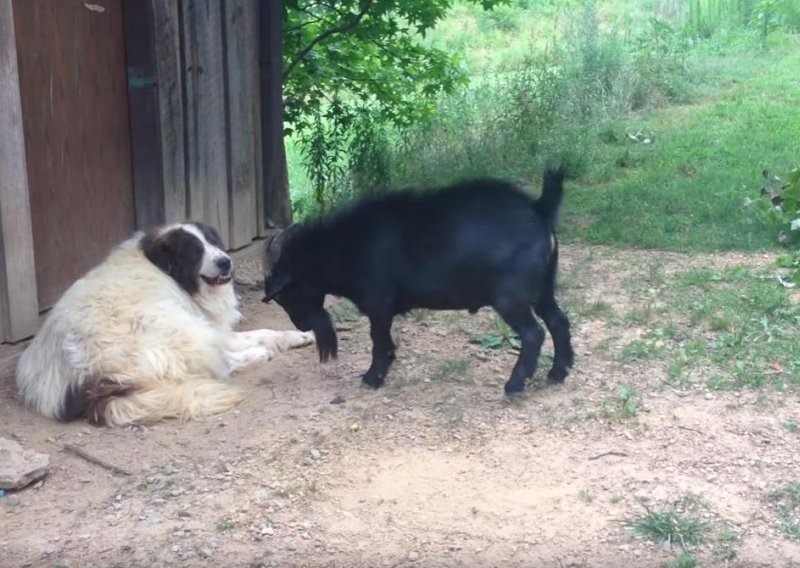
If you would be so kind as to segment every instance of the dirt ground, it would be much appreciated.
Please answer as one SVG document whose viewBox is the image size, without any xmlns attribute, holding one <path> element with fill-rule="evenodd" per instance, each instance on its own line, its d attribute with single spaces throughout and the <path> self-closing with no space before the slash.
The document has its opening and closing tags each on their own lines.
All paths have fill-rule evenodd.
<svg viewBox="0 0 800 568">
<path fill-rule="evenodd" d="M 642 502 L 659 510 L 690 494 L 704 504 L 700 516 L 734 535 L 735 556 L 720 554 L 720 543 L 711 541 L 695 551 L 704 566 L 773 567 L 800 566 L 800 543 L 785 538 L 766 496 L 771 488 L 800 477 L 800 435 L 781 426 L 785 420 L 800 420 L 800 394 L 793 392 L 760 391 L 720 392 L 670 386 L 659 363 L 623 365 L 595 351 L 610 334 L 625 333 L 596 318 L 573 318 L 577 365 L 564 386 L 544 386 L 545 363 L 525 396 L 510 403 L 501 390 L 517 356 L 510 350 L 484 350 L 469 339 L 493 320 L 489 310 L 476 314 L 428 313 L 395 320 L 399 356 L 383 389 L 372 392 L 360 386 L 359 376 L 368 366 L 370 345 L 366 320 L 346 322 L 350 329 L 340 332 L 340 356 L 336 362 L 320 366 L 313 348 L 300 349 L 232 377 L 246 392 L 246 399 L 234 411 L 202 421 L 116 429 L 93 428 L 82 422 L 56 424 L 20 408 L 13 384 L 14 349 L 5 349 L 0 394 L 0 435 L 51 455 L 51 473 L 42 483 L 0 499 L 0 566 L 186 567 L 191 566 L 487 566 L 506 567 L 659 566 L 675 557 L 676 550 L 634 538 L 621 521 L 642 512 Z M 693 265 L 767 265 L 772 259 L 762 255 L 692 256 L 571 246 L 563 247 L 561 274 L 572 284 L 568 297 L 603 298 L 617 308 L 632 300 L 620 282 L 644 272 L 655 255 L 667 275 Z M 278 306 L 262 304 L 254 286 L 242 285 L 244 328 L 291 328 Z M 640 400 L 637 416 L 620 420 L 597 412 L 619 384 L 635 384 Z M 118 476 L 62 450 L 68 442 L 131 473 Z"/>
</svg>

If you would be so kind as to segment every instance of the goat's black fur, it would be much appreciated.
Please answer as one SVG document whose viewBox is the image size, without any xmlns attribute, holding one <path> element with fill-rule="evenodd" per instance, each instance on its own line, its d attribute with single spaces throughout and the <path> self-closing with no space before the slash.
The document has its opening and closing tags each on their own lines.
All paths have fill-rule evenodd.
<svg viewBox="0 0 800 568">
<path fill-rule="evenodd" d="M 554 230 L 563 190 L 563 171 L 546 171 L 542 195 L 537 201 L 511 183 L 494 180 L 478 180 L 432 191 L 405 190 L 385 193 L 359 202 L 335 214 L 288 229 L 270 247 L 265 288 L 265 301 L 275 298 L 300 330 L 314 330 L 321 361 L 337 355 L 336 333 L 322 304 L 327 293 L 348 298 L 370 319 L 373 361 L 362 382 L 380 388 L 393 360 L 395 347 L 390 334 L 393 317 L 415 308 L 443 310 L 464 309 L 473 312 L 484 306 L 492 306 L 521 338 L 521 353 L 504 390 L 509 394 L 523 391 L 526 380 L 535 373 L 544 335 L 530 308 L 545 322 L 555 346 L 554 363 L 548 374 L 549 382 L 563 382 L 574 359 L 568 320 L 557 304 L 554 295 L 558 253 Z"/>
</svg>

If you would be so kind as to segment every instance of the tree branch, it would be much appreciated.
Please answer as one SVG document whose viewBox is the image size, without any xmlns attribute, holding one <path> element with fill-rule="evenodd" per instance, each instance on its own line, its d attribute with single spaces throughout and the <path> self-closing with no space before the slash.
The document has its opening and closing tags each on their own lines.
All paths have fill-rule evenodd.
<svg viewBox="0 0 800 568">
<path fill-rule="evenodd" d="M 308 54 L 317 44 L 334 35 L 344 33 L 356 28 L 372 6 L 374 0 L 368 0 L 364 7 L 352 20 L 337 27 L 331 28 L 325 31 L 312 40 L 307 46 L 300 50 L 284 71 L 282 75 L 284 81 L 296 67 Z"/>
</svg>

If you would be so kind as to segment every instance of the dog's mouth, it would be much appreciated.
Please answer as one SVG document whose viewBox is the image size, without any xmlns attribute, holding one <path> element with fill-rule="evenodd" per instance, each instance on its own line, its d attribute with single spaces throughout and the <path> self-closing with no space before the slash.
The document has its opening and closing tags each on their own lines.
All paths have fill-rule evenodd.
<svg viewBox="0 0 800 568">
<path fill-rule="evenodd" d="M 227 273 L 221 274 L 213 278 L 207 277 L 201 274 L 201 278 L 210 286 L 219 286 L 224 285 L 231 282 L 233 278 L 233 272 L 229 272 Z"/>
</svg>

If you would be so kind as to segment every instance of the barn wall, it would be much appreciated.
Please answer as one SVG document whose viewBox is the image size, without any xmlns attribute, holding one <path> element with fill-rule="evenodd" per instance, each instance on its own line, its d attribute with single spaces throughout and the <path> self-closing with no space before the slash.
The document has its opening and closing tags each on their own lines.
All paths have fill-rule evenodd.
<svg viewBox="0 0 800 568">
<path fill-rule="evenodd" d="M 159 207 L 150 207 L 136 220 L 140 226 L 191 219 L 206 222 L 217 228 L 232 250 L 244 247 L 264 234 L 263 210 L 259 207 L 261 170 L 258 0 L 148 0 L 147 27 L 129 18 L 135 28 L 129 37 L 150 39 L 150 50 L 139 47 L 139 56 L 129 69 L 132 121 L 143 132 L 140 144 L 134 144 L 134 176 L 137 187 L 137 204 L 151 202 L 155 194 Z M 136 47 L 129 39 L 129 50 L 134 53 Z M 156 112 L 151 115 L 149 105 L 155 105 Z M 152 161 L 156 162 L 157 175 L 153 173 Z"/>
</svg>

